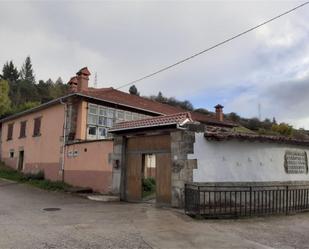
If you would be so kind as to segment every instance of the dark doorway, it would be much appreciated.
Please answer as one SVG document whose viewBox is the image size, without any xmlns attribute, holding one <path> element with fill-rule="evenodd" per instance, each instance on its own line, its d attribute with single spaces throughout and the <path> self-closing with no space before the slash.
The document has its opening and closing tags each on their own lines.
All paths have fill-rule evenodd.
<svg viewBox="0 0 309 249">
<path fill-rule="evenodd" d="M 19 155 L 18 166 L 18 170 L 21 171 L 23 170 L 24 158 L 24 151 L 19 151 Z"/>
</svg>

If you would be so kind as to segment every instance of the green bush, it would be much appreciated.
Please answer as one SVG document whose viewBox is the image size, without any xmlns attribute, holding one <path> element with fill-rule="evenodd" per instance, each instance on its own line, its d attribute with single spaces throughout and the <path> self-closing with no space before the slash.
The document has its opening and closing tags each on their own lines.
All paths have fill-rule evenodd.
<svg viewBox="0 0 309 249">
<path fill-rule="evenodd" d="M 43 180 L 45 179 L 44 174 L 44 172 L 42 171 L 37 172 L 39 173 L 26 173 L 24 174 L 24 178 L 26 181 L 33 180 Z"/>
<path fill-rule="evenodd" d="M 148 192 L 153 192 L 155 191 L 155 187 L 156 183 L 154 178 L 150 177 L 151 178 L 147 178 L 143 179 L 142 183 L 143 191 Z"/>
</svg>

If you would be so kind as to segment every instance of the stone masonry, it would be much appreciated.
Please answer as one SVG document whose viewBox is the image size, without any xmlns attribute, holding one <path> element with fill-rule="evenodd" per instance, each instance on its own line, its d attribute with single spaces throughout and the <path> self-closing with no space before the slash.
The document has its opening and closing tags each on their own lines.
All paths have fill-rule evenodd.
<svg viewBox="0 0 309 249">
<path fill-rule="evenodd" d="M 172 170 L 171 182 L 172 186 L 172 200 L 171 204 L 173 207 L 182 208 L 184 205 L 184 189 L 185 183 L 193 182 L 193 171 L 197 166 L 197 159 L 188 159 L 188 154 L 192 154 L 194 146 L 195 138 L 195 132 L 187 130 L 177 130 L 172 132 L 171 133 L 171 148 Z"/>
</svg>

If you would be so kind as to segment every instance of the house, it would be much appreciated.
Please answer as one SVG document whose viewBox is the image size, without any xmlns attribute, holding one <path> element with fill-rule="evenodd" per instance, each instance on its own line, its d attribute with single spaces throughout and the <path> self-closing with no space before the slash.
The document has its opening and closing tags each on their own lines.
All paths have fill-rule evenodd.
<svg viewBox="0 0 309 249">
<path fill-rule="evenodd" d="M 111 157 L 113 150 L 113 135 L 108 131 L 113 125 L 125 121 L 135 121 L 158 116 L 175 114 L 183 111 L 182 109 L 123 92 L 112 88 L 104 88 L 96 89 L 88 87 L 90 71 L 85 67 L 78 71 L 76 75 L 68 82 L 70 90 L 69 94 L 36 107 L 0 120 L 1 134 L 1 147 L 0 152 L 1 160 L 11 167 L 26 173 L 36 173 L 43 170 L 45 178 L 55 181 L 64 181 L 74 186 L 89 187 L 98 192 L 110 192 L 112 187 L 112 174 L 113 162 Z M 214 123 L 221 123 L 214 118 L 196 114 L 200 120 L 207 119 Z"/>
<path fill-rule="evenodd" d="M 186 203 L 196 215 L 205 212 L 211 216 L 225 205 L 226 214 L 239 214 L 248 210 L 264 211 L 266 202 L 268 208 L 274 210 L 279 207 L 278 200 L 284 203 L 280 210 L 286 210 L 288 201 L 293 199 L 297 209 L 304 208 L 304 199 L 309 200 L 309 191 L 301 187 L 309 184 L 308 164 L 309 140 L 278 136 L 262 135 L 255 133 L 239 131 L 233 123 L 224 121 L 223 106 L 217 104 L 216 111 L 217 124 L 211 123 L 208 119 L 204 120 L 194 113 L 185 112 L 120 123 L 114 125 L 110 131 L 114 136 L 114 148 L 113 161 L 118 166 L 113 169 L 113 193 L 119 193 L 123 200 L 134 201 L 140 201 L 143 197 L 143 191 L 141 181 L 148 176 L 145 172 L 148 167 L 156 168 L 156 203 L 178 207 L 184 207 Z M 292 190 L 281 190 L 280 186 L 291 186 Z M 188 184 L 196 187 L 185 191 Z M 260 187 L 254 191 L 255 200 L 252 189 L 255 185 Z M 285 191 L 283 200 L 278 198 L 284 193 L 278 191 Z M 307 197 L 303 197 L 306 190 Z M 268 186 L 267 190 L 261 187 Z M 151 157 L 152 163 L 148 162 Z"/>
</svg>

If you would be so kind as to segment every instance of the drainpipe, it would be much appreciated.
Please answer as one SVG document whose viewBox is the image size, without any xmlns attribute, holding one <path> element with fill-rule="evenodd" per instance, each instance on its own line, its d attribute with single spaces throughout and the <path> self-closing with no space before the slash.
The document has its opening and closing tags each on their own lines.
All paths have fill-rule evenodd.
<svg viewBox="0 0 309 249">
<path fill-rule="evenodd" d="M 60 98 L 60 102 L 63 106 L 64 104 L 64 121 L 63 132 L 63 136 L 62 153 L 61 169 L 62 175 L 62 182 L 64 182 L 64 172 L 65 158 L 65 154 L 66 138 L 66 134 L 67 118 L 67 104 L 63 102 L 62 98 Z"/>
</svg>

